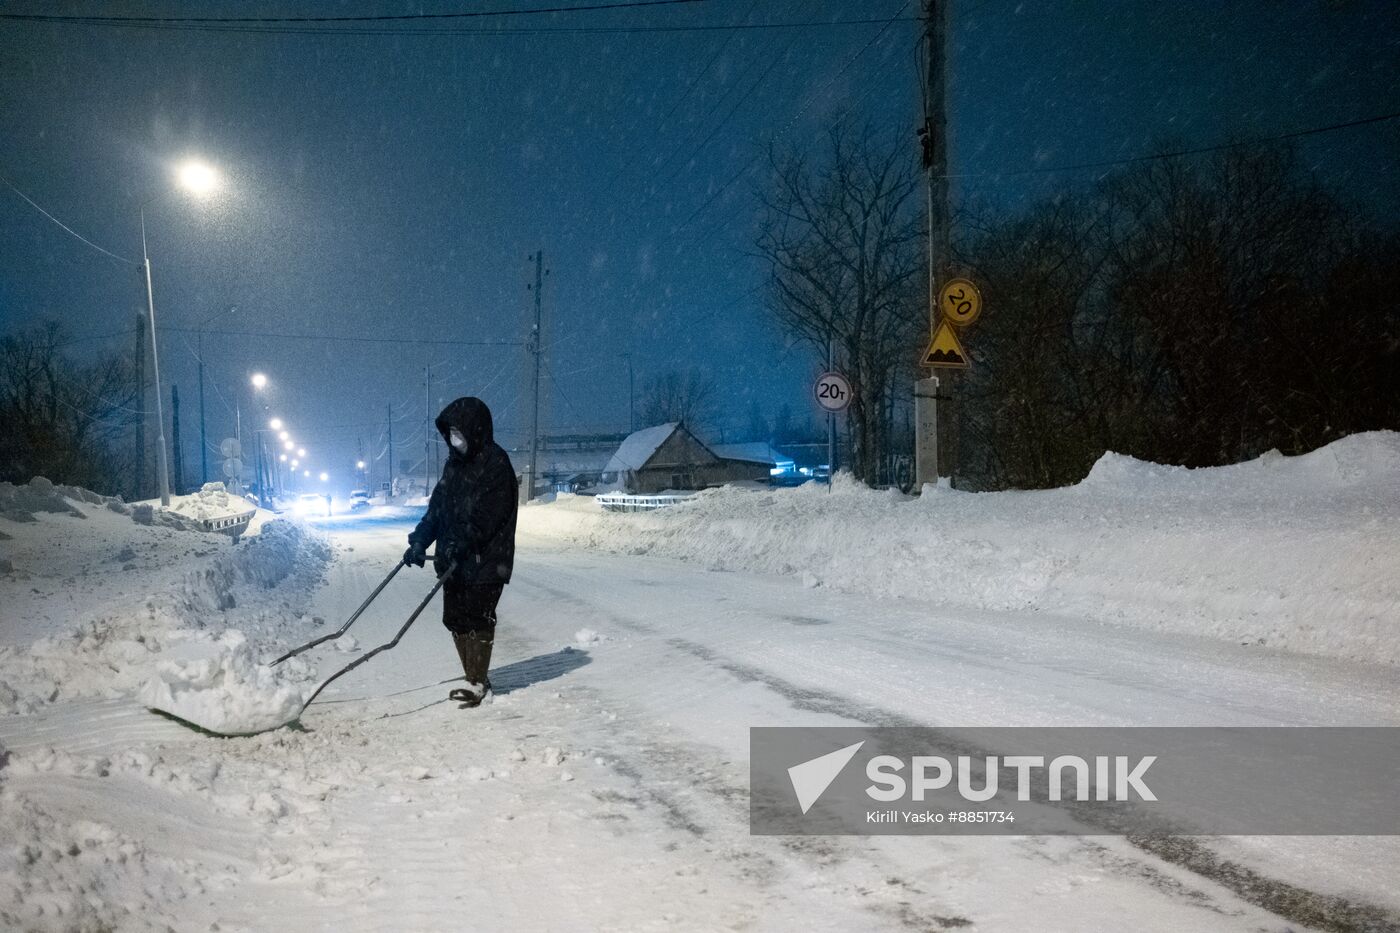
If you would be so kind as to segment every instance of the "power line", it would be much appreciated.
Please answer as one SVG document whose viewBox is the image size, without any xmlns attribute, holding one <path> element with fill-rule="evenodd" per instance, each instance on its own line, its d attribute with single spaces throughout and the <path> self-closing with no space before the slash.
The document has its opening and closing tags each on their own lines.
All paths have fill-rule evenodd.
<svg viewBox="0 0 1400 933">
<path fill-rule="evenodd" d="M 66 232 L 90 247 L 112 258 L 132 266 L 137 266 L 139 263 L 110 251 L 79 234 L 61 221 L 16 186 L 4 175 L 0 173 L 0 182 L 2 182 L 24 200 L 37 210 L 44 216 Z"/>
<path fill-rule="evenodd" d="M 382 338 L 340 335 L 296 334 L 246 330 L 224 330 L 204 329 L 203 333 L 213 335 L 253 337 L 257 338 L 381 344 L 468 346 L 520 346 L 524 342 L 517 340 L 463 340 L 416 338 Z M 163 324 L 162 330 L 180 333 L 197 333 L 197 329 Z"/>
<path fill-rule="evenodd" d="M 1061 166 L 1054 166 L 999 172 L 951 174 L 944 176 L 950 179 L 989 177 L 1013 177 L 1095 169 L 1171 159 L 1267 144 L 1400 119 L 1400 111 L 1355 120 L 1303 129 L 1270 136 L 1159 153 Z"/>
<path fill-rule="evenodd" d="M 133 17 L 10 13 L 0 14 L 0 19 L 53 23 L 72 23 L 88 25 L 165 24 L 242 24 L 255 25 L 411 21 L 438 21 L 604 11 L 610 10 L 682 5 L 708 2 L 708 0 L 622 0 L 618 2 L 580 6 L 562 6 L 535 8 L 520 8 L 491 11 L 468 11 L 398 14 L 376 14 L 341 16 L 253 17 L 199 17 L 189 16 Z"/>
<path fill-rule="evenodd" d="M 104 23 L 92 24 L 120 28 L 165 31 L 342 37 L 467 37 L 484 38 L 697 33 L 730 31 L 820 29 L 881 24 L 888 21 L 883 18 L 852 18 L 829 20 L 798 20 L 732 24 L 691 24 L 570 27 L 434 27 L 416 28 L 410 27 L 258 26 L 220 25 L 214 24 Z M 896 22 L 919 22 L 916 17 L 897 17 Z M 0 22 L 6 16 L 0 13 Z"/>
<path fill-rule="evenodd" d="M 861 57 L 882 38 L 891 26 L 899 21 L 910 0 L 906 0 L 893 17 L 878 22 L 883 22 L 882 28 L 858 51 L 844 62 L 838 71 L 816 92 L 808 97 L 802 106 L 793 115 L 785 126 L 770 137 L 770 142 L 789 132 L 803 113 Z M 671 239 L 691 224 L 742 176 L 749 172 L 757 161 L 761 153 L 755 153 L 742 168 L 717 189 L 712 195 L 665 239 Z"/>
</svg>

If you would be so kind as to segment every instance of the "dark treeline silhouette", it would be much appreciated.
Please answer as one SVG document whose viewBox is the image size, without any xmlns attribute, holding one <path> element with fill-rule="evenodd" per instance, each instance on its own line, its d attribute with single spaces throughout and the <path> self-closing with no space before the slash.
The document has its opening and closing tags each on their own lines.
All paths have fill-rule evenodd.
<svg viewBox="0 0 1400 933">
<path fill-rule="evenodd" d="M 57 323 L 46 323 L 0 338 L 0 480 L 22 484 L 38 474 L 59 483 L 80 485 L 105 494 L 136 495 L 135 446 L 131 439 L 142 404 L 131 357 L 115 354 L 91 356 L 81 359 L 69 354 L 64 331 Z"/>
<path fill-rule="evenodd" d="M 1357 431 L 1400 426 L 1400 239 L 1368 227 L 1361 214 L 1308 176 L 1290 151 L 1233 150 L 1211 161 L 1163 160 L 1116 172 L 1084 194 L 1051 198 L 1020 216 L 983 224 L 963 239 L 960 258 L 982 283 L 987 309 L 968 341 L 976 364 L 961 388 L 959 474 L 980 488 L 1058 486 L 1081 479 L 1097 457 L 1109 449 L 1162 463 L 1204 466 L 1239 462 L 1275 448 L 1296 455 Z"/>
</svg>

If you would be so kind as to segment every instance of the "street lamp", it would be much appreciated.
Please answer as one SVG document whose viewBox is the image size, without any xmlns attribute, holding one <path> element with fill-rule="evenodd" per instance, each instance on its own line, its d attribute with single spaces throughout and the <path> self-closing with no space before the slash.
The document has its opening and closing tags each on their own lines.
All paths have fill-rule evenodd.
<svg viewBox="0 0 1400 933">
<path fill-rule="evenodd" d="M 283 427 L 282 419 L 274 417 L 269 421 L 269 429 L 273 431 L 282 431 Z"/>
<path fill-rule="evenodd" d="M 319 475 L 320 480 L 325 483 L 329 478 L 328 473 L 323 471 Z"/>
<path fill-rule="evenodd" d="M 306 457 L 306 450 L 303 448 L 299 448 L 297 452 L 299 457 Z"/>
<path fill-rule="evenodd" d="M 268 378 L 264 373 L 256 372 L 250 376 L 250 382 L 254 388 L 260 390 L 266 387 L 268 383 Z"/>
<path fill-rule="evenodd" d="M 168 456 L 166 445 L 162 393 L 159 364 L 151 269 L 147 243 L 144 210 L 151 198 L 139 205 L 143 259 L 142 263 L 148 300 L 148 312 L 153 368 L 153 378 L 156 401 L 159 492 L 162 507 L 170 507 L 170 486 Z M 209 194 L 217 185 L 217 176 L 213 169 L 203 163 L 187 162 L 179 170 L 177 177 L 182 187 L 198 195 Z"/>
</svg>

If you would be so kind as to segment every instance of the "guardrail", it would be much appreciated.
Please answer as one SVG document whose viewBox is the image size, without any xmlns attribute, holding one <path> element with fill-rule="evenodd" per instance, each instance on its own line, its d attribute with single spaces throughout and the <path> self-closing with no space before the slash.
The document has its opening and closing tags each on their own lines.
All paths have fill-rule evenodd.
<svg viewBox="0 0 1400 933">
<path fill-rule="evenodd" d="M 594 497 L 603 509 L 618 512 L 636 512 L 651 511 L 672 506 L 693 498 L 693 494 L 674 494 L 640 495 L 621 493 L 605 493 Z"/>
</svg>

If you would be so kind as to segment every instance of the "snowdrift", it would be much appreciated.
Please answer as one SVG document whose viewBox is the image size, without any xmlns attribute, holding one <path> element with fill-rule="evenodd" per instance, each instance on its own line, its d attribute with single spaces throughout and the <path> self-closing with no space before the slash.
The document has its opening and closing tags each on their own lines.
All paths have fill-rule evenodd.
<svg viewBox="0 0 1400 933">
<path fill-rule="evenodd" d="M 0 582 L 5 583 L 5 603 L 0 612 L 0 714 L 29 712 L 65 698 L 128 696 L 162 676 L 167 687 L 180 690 L 213 677 L 214 673 L 182 669 L 179 664 L 233 638 L 253 652 L 310 636 L 319 621 L 299 610 L 331 558 L 331 548 L 322 537 L 299 525 L 274 519 L 235 547 L 225 535 L 184 530 L 178 519 L 142 522 L 138 509 L 107 497 L 37 479 L 24 486 L 0 485 Z M 223 672 L 231 681 L 252 676 L 244 664 Z"/>
<path fill-rule="evenodd" d="M 713 489 L 678 507 L 645 514 L 604 513 L 589 498 L 561 496 L 556 503 L 522 510 L 521 533 L 614 552 L 649 554 L 703 563 L 712 568 L 798 575 L 805 583 L 982 609 L 1031 609 L 1333 657 L 1400 663 L 1400 433 L 1376 432 L 1350 436 L 1304 456 L 1285 457 L 1275 452 L 1236 466 L 1190 470 L 1107 453 L 1079 485 L 1055 490 L 972 493 L 930 488 L 919 499 L 870 490 L 839 478 L 832 489 L 811 485 L 789 490 Z"/>
</svg>

